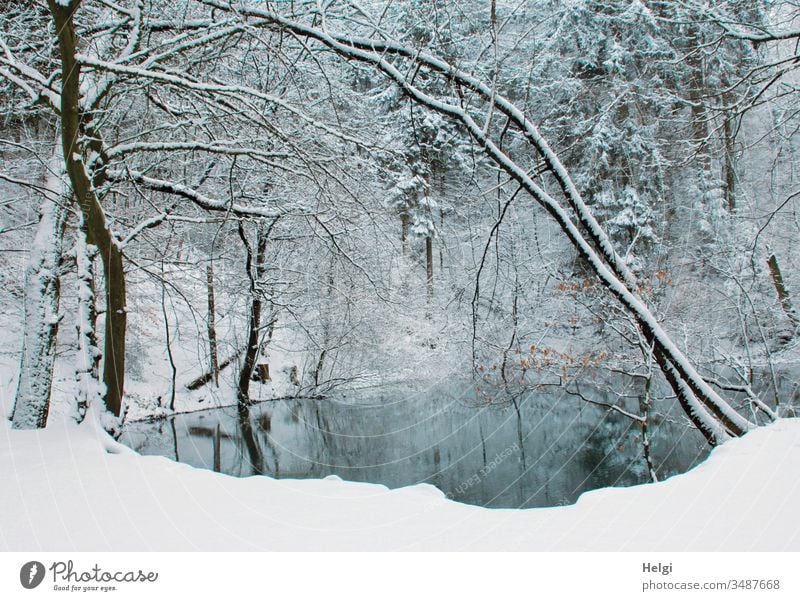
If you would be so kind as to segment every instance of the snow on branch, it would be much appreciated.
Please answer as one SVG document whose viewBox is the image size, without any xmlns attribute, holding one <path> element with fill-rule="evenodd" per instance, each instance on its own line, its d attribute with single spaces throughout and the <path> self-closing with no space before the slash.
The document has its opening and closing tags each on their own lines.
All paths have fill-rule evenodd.
<svg viewBox="0 0 800 601">
<path fill-rule="evenodd" d="M 365 141 L 356 138 L 335 129 L 320 121 L 316 120 L 277 96 L 239 85 L 215 84 L 194 81 L 183 77 L 158 71 L 123 65 L 95 59 L 80 53 L 77 57 L 80 64 L 94 69 L 129 75 L 134 77 L 171 84 L 177 87 L 196 91 L 233 96 L 233 97 L 246 96 L 257 98 L 280 107 L 296 116 L 310 126 L 323 131 L 340 139 L 363 147 L 367 145 Z"/>
<path fill-rule="evenodd" d="M 280 210 L 271 208 L 249 206 L 211 198 L 183 184 L 150 177 L 137 172 L 128 171 L 124 173 L 119 171 L 109 171 L 108 176 L 109 180 L 118 182 L 125 181 L 130 177 L 137 183 L 151 190 L 176 195 L 189 200 L 201 208 L 211 211 L 224 211 L 239 216 L 274 218 L 285 215 L 290 212 L 284 209 Z M 303 213 L 308 212 L 304 207 L 295 206 L 293 212 Z"/>
<path fill-rule="evenodd" d="M 176 142 L 137 142 L 122 144 L 109 148 L 106 154 L 109 159 L 122 157 L 136 152 L 187 151 L 201 151 L 218 154 L 239 155 L 245 155 L 259 159 L 285 159 L 291 156 L 286 152 L 266 152 L 261 149 L 236 146 L 234 141 L 215 141 L 210 143 L 198 141 Z"/>
</svg>

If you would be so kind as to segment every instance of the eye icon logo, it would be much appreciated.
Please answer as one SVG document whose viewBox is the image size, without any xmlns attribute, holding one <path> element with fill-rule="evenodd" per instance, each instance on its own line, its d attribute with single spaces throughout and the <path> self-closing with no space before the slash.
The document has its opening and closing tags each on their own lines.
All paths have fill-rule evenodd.
<svg viewBox="0 0 800 601">
<path fill-rule="evenodd" d="M 23 565 L 20 571 L 20 581 L 22 586 L 27 589 L 33 589 L 41 584 L 45 576 L 45 568 L 43 564 L 37 561 L 31 561 Z"/>
</svg>

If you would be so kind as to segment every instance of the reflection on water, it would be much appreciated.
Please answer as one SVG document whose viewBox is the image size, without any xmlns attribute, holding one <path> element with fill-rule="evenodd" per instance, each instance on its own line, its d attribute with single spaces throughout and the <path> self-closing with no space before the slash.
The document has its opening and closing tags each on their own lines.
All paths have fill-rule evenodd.
<svg viewBox="0 0 800 601">
<path fill-rule="evenodd" d="M 519 401 L 519 412 L 512 406 L 479 406 L 441 397 L 306 399 L 269 402 L 251 408 L 249 418 L 242 420 L 234 407 L 186 414 L 155 422 L 128 424 L 122 441 L 144 454 L 164 455 L 197 467 L 215 468 L 215 444 L 220 471 L 237 476 L 263 474 L 279 478 L 319 478 L 334 474 L 346 480 L 381 483 L 393 488 L 424 482 L 433 484 L 457 501 L 490 507 L 534 507 L 573 503 L 582 492 L 607 486 L 624 486 L 648 481 L 638 424 L 614 412 L 610 413 L 571 397 L 528 396 Z M 675 418 L 652 420 L 651 442 L 654 461 L 660 478 L 687 470 L 705 457 L 708 451 L 701 437 L 675 412 Z"/>
</svg>

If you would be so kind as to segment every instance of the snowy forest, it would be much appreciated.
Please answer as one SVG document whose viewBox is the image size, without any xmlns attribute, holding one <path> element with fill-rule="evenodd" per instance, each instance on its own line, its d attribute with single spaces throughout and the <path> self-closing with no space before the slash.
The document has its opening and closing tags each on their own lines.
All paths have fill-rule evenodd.
<svg viewBox="0 0 800 601">
<path fill-rule="evenodd" d="M 572 503 L 587 489 L 660 481 L 700 463 L 712 448 L 790 416 L 800 404 L 800 153 L 800 5 L 791 0 L 243 0 L 1 0 L 0 29 L 0 393 L 11 429 L 26 430 L 90 422 L 123 446 L 233 475 L 360 480 L 395 487 L 428 482 L 458 501 L 490 507 L 531 507 Z"/>
</svg>

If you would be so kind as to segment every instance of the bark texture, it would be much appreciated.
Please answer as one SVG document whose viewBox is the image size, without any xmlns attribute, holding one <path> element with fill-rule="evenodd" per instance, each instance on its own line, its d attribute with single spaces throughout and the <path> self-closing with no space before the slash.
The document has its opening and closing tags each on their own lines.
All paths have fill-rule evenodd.
<svg viewBox="0 0 800 601">
<path fill-rule="evenodd" d="M 97 247 L 103 266 L 106 307 L 103 361 L 103 382 L 106 388 L 105 403 L 108 410 L 116 416 L 120 415 L 123 395 L 125 367 L 125 342 L 127 319 L 125 279 L 121 250 L 107 225 L 105 215 L 95 192 L 104 181 L 102 170 L 90 176 L 86 169 L 84 158 L 85 150 L 79 141 L 83 138 L 89 140 L 87 144 L 96 152 L 99 142 L 95 136 L 87 134 L 80 99 L 80 65 L 76 58 L 77 43 L 73 17 L 80 4 L 80 0 L 74 0 L 67 6 L 62 6 L 54 0 L 47 0 L 55 24 L 62 67 L 61 112 L 62 146 L 66 168 L 76 199 L 81 211 L 88 244 Z"/>
</svg>

